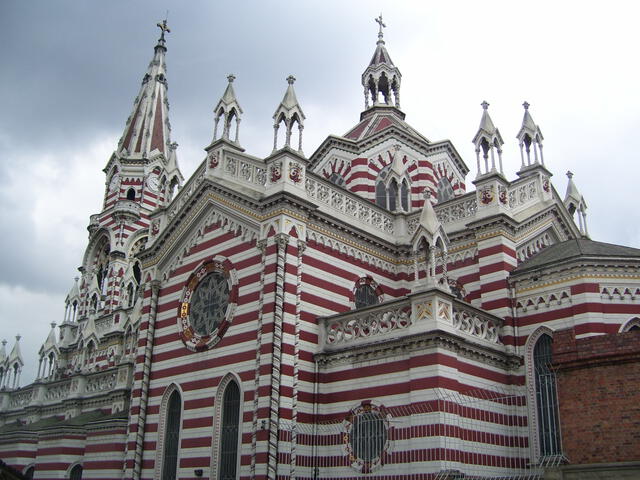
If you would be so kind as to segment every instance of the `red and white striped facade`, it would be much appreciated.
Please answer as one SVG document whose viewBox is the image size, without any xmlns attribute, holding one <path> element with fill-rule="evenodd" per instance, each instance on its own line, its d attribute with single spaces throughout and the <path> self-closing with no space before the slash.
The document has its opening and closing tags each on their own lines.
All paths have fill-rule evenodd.
<svg viewBox="0 0 640 480">
<path fill-rule="evenodd" d="M 83 478 L 161 478 L 169 396 L 177 390 L 181 400 L 177 478 L 219 478 L 222 399 L 227 384 L 237 382 L 241 393 L 238 479 L 350 478 L 361 477 L 434 478 L 446 470 L 503 477 L 523 471 L 539 460 L 532 380 L 532 345 L 539 334 L 573 326 L 579 336 L 616 332 L 640 312 L 640 252 L 628 248 L 625 254 L 581 256 L 527 270 L 528 261 L 545 249 L 582 236 L 571 215 L 550 181 L 551 174 L 538 158 L 524 165 L 513 181 L 494 169 L 477 176 L 468 193 L 467 167 L 450 141 L 432 142 L 408 125 L 398 105 L 376 101 L 363 112 L 359 123 L 343 136 L 329 136 L 309 159 L 287 145 L 263 160 L 249 155 L 226 135 L 212 142 L 202 163 L 173 197 L 170 189 L 182 182 L 169 132 L 163 36 L 158 44 L 121 141 L 106 167 L 104 211 L 91 217 L 90 236 L 80 278 L 69 295 L 59 338 L 41 352 L 45 363 L 51 353 L 55 367 L 27 387 L 0 391 L 0 458 L 21 471 L 35 465 L 35 479 L 67 478 L 75 464 L 83 465 Z M 210 261 L 226 271 L 231 298 L 224 326 L 210 342 L 196 343 L 180 312 L 192 278 Z M 349 439 L 358 413 L 379 411 L 387 430 L 383 449 L 377 460 L 360 459 Z M 376 185 L 385 167 L 390 179 L 408 184 L 408 207 L 391 210 L 376 205 Z M 362 283 L 374 288 L 379 304 L 355 310 L 355 291 Z M 437 203 L 440 188 L 449 184 L 454 196 Z M 376 56 L 391 64 L 380 36 Z"/>
</svg>

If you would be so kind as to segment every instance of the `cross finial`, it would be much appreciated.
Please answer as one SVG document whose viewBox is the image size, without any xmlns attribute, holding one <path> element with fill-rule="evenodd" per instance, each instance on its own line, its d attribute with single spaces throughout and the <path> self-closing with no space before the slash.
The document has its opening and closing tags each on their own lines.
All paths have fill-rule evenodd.
<svg viewBox="0 0 640 480">
<path fill-rule="evenodd" d="M 233 82 L 236 78 L 234 74 L 229 74 L 227 77 L 229 83 L 233 83 Z"/>
<path fill-rule="evenodd" d="M 167 24 L 167 19 L 165 18 L 162 22 L 157 23 L 157 26 L 160 28 L 161 32 L 161 36 L 159 40 L 159 42 L 164 42 L 165 40 L 164 36 L 166 31 L 166 33 L 170 33 L 170 30 Z"/>
<path fill-rule="evenodd" d="M 488 110 L 489 103 L 485 101 L 482 102 L 481 105 L 483 109 L 484 110 Z"/>
<path fill-rule="evenodd" d="M 379 29 L 378 38 L 381 40 L 383 36 L 382 28 L 386 28 L 386 24 L 383 23 L 382 14 L 380 14 L 379 17 L 378 17 L 374 19 L 379 25 Z"/>
<path fill-rule="evenodd" d="M 529 110 L 528 109 L 530 105 L 526 100 L 523 104 L 522 104 L 525 110 Z"/>
<path fill-rule="evenodd" d="M 293 85 L 293 84 L 296 80 L 296 79 L 293 75 L 289 75 L 286 79 L 289 85 Z"/>
<path fill-rule="evenodd" d="M 568 172 L 566 174 L 569 179 L 571 179 L 572 178 L 574 174 L 570 171 L 566 171 Z"/>
</svg>

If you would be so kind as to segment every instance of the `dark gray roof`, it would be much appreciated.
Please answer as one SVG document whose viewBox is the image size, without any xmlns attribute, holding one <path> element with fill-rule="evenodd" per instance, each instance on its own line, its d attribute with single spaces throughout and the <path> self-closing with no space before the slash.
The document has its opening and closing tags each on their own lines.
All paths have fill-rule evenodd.
<svg viewBox="0 0 640 480">
<path fill-rule="evenodd" d="M 572 239 L 549 246 L 519 265 L 512 273 L 519 273 L 570 260 L 582 258 L 597 259 L 632 258 L 640 260 L 640 249 L 607 243 L 593 241 L 586 238 L 580 238 L 578 239 Z"/>
<path fill-rule="evenodd" d="M 60 417 L 54 416 L 44 418 L 29 424 L 24 424 L 17 422 L 13 422 L 5 425 L 0 429 L 0 433 L 7 433 L 17 431 L 40 431 L 44 429 L 54 428 L 68 426 L 84 426 L 90 423 L 98 421 L 105 421 L 113 419 L 127 418 L 126 412 L 118 412 L 114 414 L 103 413 L 102 409 L 83 413 L 75 417 L 65 420 Z"/>
</svg>

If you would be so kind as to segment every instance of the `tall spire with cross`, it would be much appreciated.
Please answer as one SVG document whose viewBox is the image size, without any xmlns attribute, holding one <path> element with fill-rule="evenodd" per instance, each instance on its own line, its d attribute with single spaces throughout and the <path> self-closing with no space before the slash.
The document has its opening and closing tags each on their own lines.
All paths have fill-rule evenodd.
<svg viewBox="0 0 640 480">
<path fill-rule="evenodd" d="M 170 127 L 168 116 L 167 82 L 165 56 L 167 50 L 165 36 L 170 30 L 165 19 L 157 24 L 160 31 L 160 36 L 154 49 L 154 55 L 143 78 L 140 91 L 134 102 L 132 113 L 128 119 L 125 129 L 118 146 L 118 154 L 125 156 L 148 158 L 153 154 L 163 154 L 167 160 L 172 154 L 172 145 L 170 139 Z"/>
<path fill-rule="evenodd" d="M 399 70 L 393 63 L 386 49 L 383 37 L 383 30 L 386 26 L 381 15 L 374 19 L 379 27 L 378 38 L 373 56 L 368 66 L 365 70 L 362 76 L 362 84 L 364 88 L 365 104 L 365 110 L 372 106 L 378 106 L 382 105 L 400 108 L 400 92 L 401 74 Z"/>
</svg>

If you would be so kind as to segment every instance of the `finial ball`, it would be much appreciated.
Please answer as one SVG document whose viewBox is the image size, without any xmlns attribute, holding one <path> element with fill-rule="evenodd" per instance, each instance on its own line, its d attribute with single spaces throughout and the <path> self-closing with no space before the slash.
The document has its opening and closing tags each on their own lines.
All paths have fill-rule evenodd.
<svg viewBox="0 0 640 480">
<path fill-rule="evenodd" d="M 296 79 L 293 75 L 289 75 L 286 79 L 289 85 L 292 85 L 296 80 Z"/>
</svg>

